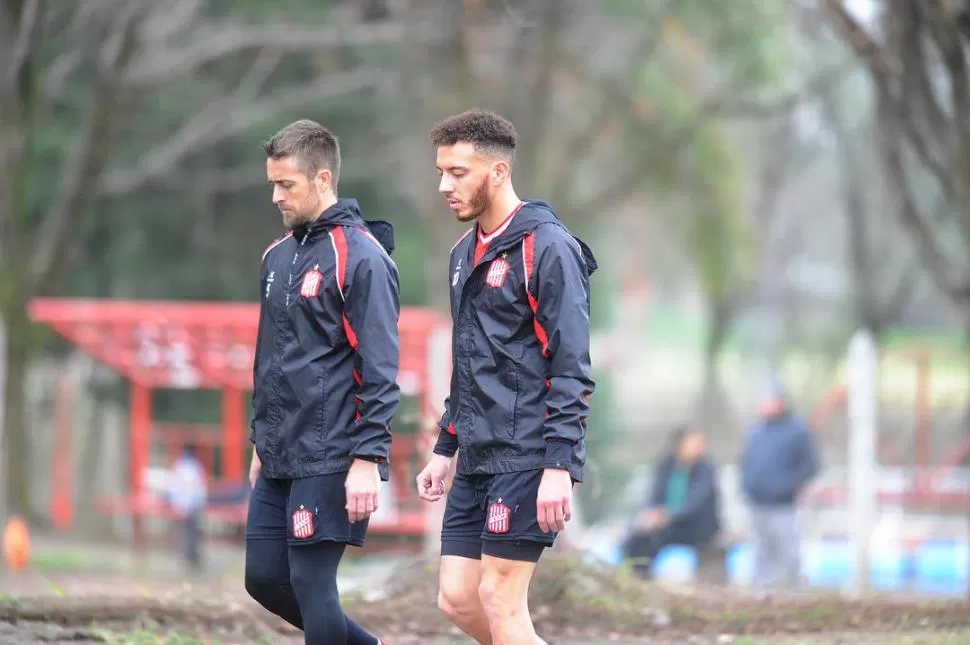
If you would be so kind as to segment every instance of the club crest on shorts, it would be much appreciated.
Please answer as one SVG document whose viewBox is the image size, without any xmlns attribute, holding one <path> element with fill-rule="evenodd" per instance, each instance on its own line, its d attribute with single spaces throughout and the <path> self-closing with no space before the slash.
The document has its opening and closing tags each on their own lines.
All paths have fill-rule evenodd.
<svg viewBox="0 0 970 645">
<path fill-rule="evenodd" d="M 511 511 L 509 507 L 502 503 L 501 499 L 497 502 L 493 503 L 488 507 L 487 516 L 487 528 L 488 532 L 496 534 L 503 534 L 508 532 L 510 528 L 510 517 Z"/>
<path fill-rule="evenodd" d="M 507 275 L 511 267 L 507 259 L 503 256 L 495 259 L 490 264 L 486 277 L 486 284 L 494 288 L 500 288 L 504 283 Z"/>
<path fill-rule="evenodd" d="M 302 506 L 292 514 L 292 525 L 294 538 L 299 539 L 306 539 L 312 537 L 315 531 L 313 516 L 311 511 Z"/>
<path fill-rule="evenodd" d="M 303 277 L 300 290 L 300 295 L 305 298 L 314 298 L 318 296 L 323 280 L 323 275 L 319 270 L 319 265 L 315 265 L 314 268 L 306 272 Z"/>
</svg>

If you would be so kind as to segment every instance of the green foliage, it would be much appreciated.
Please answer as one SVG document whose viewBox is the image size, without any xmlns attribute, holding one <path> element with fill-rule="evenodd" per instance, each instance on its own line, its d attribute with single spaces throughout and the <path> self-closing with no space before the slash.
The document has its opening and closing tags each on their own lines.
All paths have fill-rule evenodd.
<svg viewBox="0 0 970 645">
<path fill-rule="evenodd" d="M 612 378 L 607 373 L 599 371 L 593 374 L 597 389 L 590 398 L 590 411 L 587 421 L 587 459 L 584 484 L 577 489 L 584 516 L 584 522 L 591 524 L 609 515 L 614 510 L 614 504 L 617 500 L 617 492 L 623 489 L 630 476 L 630 471 L 616 462 L 617 455 L 621 454 L 627 438 L 625 426 L 616 417 L 614 404 L 615 390 Z"/>
<path fill-rule="evenodd" d="M 768 0 L 734 0 L 727 2 L 704 0 L 683 0 L 667 5 L 667 13 L 662 15 L 663 45 L 641 70 L 636 94 L 649 106 L 651 126 L 643 126 L 635 143 L 641 150 L 645 139 L 659 151 L 650 175 L 644 178 L 658 196 L 675 196 L 673 226 L 688 258 L 694 264 L 699 279 L 709 297 L 723 297 L 750 277 L 755 267 L 754 238 L 746 212 L 744 163 L 738 142 L 731 139 L 725 124 L 705 113 L 707 97 L 728 91 L 739 95 L 754 94 L 779 84 L 786 61 L 781 31 L 782 7 Z M 637 12 L 657 12 L 656 6 L 612 0 L 607 4 L 620 15 L 629 17 Z"/>
<path fill-rule="evenodd" d="M 694 197 L 686 206 L 688 216 L 680 220 L 680 232 L 685 246 L 697 269 L 698 275 L 708 294 L 714 297 L 726 296 L 730 290 L 751 276 L 755 267 L 753 233 L 745 213 L 745 202 L 743 192 L 743 165 L 737 148 L 731 145 L 721 128 L 713 123 L 698 134 L 686 152 L 687 173 Z"/>
</svg>

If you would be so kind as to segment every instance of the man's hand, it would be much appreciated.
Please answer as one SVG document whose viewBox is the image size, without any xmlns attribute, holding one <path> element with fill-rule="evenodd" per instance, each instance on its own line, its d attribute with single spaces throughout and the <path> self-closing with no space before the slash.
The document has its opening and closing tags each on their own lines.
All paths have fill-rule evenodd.
<svg viewBox="0 0 970 645">
<path fill-rule="evenodd" d="M 345 487 L 347 503 L 346 507 L 350 523 L 355 523 L 366 519 L 378 509 L 378 503 L 380 476 L 377 463 L 355 458 L 345 480 Z"/>
<path fill-rule="evenodd" d="M 572 485 L 572 480 L 568 471 L 560 469 L 547 468 L 543 472 L 537 495 L 537 518 L 540 529 L 544 532 L 556 532 L 561 531 L 565 528 L 565 524 L 571 519 Z"/>
<path fill-rule="evenodd" d="M 638 519 L 638 528 L 647 531 L 651 531 L 661 529 L 665 527 L 669 524 L 669 516 L 665 508 L 659 507 L 644 510 Z"/>
<path fill-rule="evenodd" d="M 254 488 L 261 470 L 261 462 L 255 449 L 253 451 L 249 474 L 249 481 L 252 488 Z"/>
<path fill-rule="evenodd" d="M 450 470 L 452 458 L 441 455 L 434 454 L 429 462 L 419 474 L 416 479 L 419 498 L 429 502 L 434 502 L 442 498 L 445 492 L 445 480 Z"/>
</svg>

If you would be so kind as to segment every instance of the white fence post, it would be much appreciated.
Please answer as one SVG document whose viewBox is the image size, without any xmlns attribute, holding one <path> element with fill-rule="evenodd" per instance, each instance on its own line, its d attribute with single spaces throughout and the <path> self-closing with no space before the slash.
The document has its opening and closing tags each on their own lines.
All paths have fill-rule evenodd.
<svg viewBox="0 0 970 645">
<path fill-rule="evenodd" d="M 859 330 L 852 337 L 849 349 L 848 380 L 849 445 L 848 450 L 848 492 L 850 528 L 853 551 L 852 592 L 858 595 L 864 594 L 869 588 L 869 553 L 876 517 L 878 488 L 877 453 L 879 359 L 874 340 L 868 330 Z"/>
</svg>

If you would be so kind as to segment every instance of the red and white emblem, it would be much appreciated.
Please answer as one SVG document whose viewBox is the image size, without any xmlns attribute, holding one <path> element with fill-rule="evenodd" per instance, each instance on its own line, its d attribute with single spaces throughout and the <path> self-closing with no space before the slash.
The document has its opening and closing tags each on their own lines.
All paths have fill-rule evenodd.
<svg viewBox="0 0 970 645">
<path fill-rule="evenodd" d="M 292 520 L 293 534 L 295 539 L 306 539 L 312 537 L 315 531 L 312 511 L 301 507 L 293 513 Z"/>
<path fill-rule="evenodd" d="M 302 280 L 300 292 L 301 296 L 305 298 L 314 298 L 318 296 L 323 280 L 323 275 L 318 269 L 318 265 L 305 273 Z"/>
<path fill-rule="evenodd" d="M 487 529 L 490 533 L 499 534 L 503 534 L 508 532 L 510 527 L 510 508 L 499 501 L 490 505 L 487 514 Z"/>
<path fill-rule="evenodd" d="M 504 283 L 510 268 L 510 263 L 504 258 L 499 257 L 493 260 L 490 265 L 486 277 L 486 284 L 494 288 L 500 288 Z"/>
</svg>

